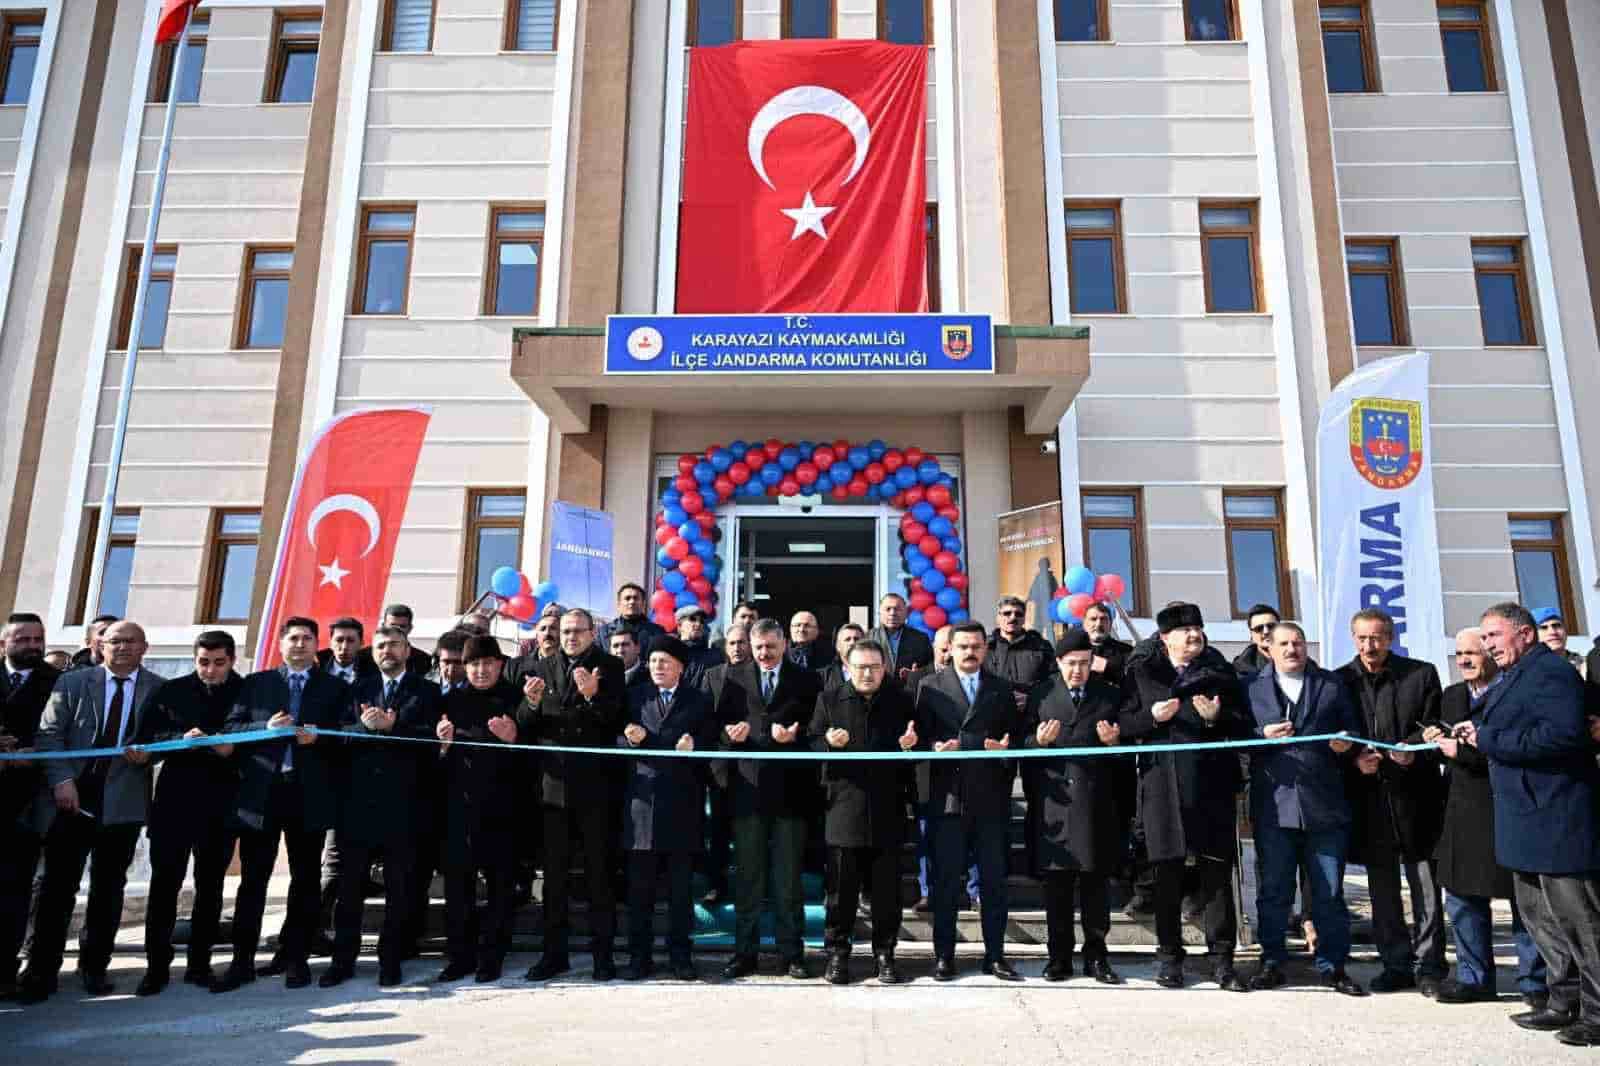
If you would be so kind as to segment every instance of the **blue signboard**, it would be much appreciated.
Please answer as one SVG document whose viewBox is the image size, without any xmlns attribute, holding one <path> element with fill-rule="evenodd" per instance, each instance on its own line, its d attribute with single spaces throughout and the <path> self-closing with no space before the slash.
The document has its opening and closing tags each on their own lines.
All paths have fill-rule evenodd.
<svg viewBox="0 0 1600 1066">
<path fill-rule="evenodd" d="M 564 605 L 582 607 L 593 613 L 608 615 L 613 612 L 612 559 L 613 537 L 613 517 L 608 512 L 584 508 L 558 500 L 552 503 L 549 578 L 556 585 Z"/>
<path fill-rule="evenodd" d="M 777 314 L 769 315 L 614 315 L 608 319 L 605 374 L 771 374 L 990 373 L 994 371 L 993 326 L 988 315 L 930 314 Z"/>
</svg>

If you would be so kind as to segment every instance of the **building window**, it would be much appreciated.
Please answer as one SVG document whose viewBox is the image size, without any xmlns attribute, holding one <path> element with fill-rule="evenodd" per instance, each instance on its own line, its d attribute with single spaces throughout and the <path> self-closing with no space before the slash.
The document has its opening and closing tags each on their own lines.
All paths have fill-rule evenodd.
<svg viewBox="0 0 1600 1066">
<path fill-rule="evenodd" d="M 246 251 L 241 303 L 238 319 L 235 345 L 239 348 L 279 348 L 282 344 L 290 277 L 293 265 L 293 250 L 286 248 L 253 248 Z"/>
<path fill-rule="evenodd" d="M 545 213 L 542 208 L 495 207 L 491 209 L 491 236 L 486 291 L 486 314 L 531 316 L 537 313 Z"/>
<path fill-rule="evenodd" d="M 506 50 L 555 52 L 559 14 L 559 0 L 509 0 L 507 20 Z"/>
<path fill-rule="evenodd" d="M 354 314 L 401 315 L 406 314 L 409 274 L 409 263 L 415 220 L 415 205 L 365 205 L 362 210 L 357 269 L 359 282 L 354 303 Z"/>
<path fill-rule="evenodd" d="M 1091 203 L 1071 202 L 1065 211 L 1068 251 L 1070 309 L 1073 314 L 1108 314 L 1125 313 L 1126 307 L 1120 229 L 1120 209 L 1117 203 Z"/>
<path fill-rule="evenodd" d="M 1495 241 L 1474 241 L 1472 247 L 1474 268 L 1484 342 L 1486 346 L 1531 345 L 1536 343 L 1531 317 L 1531 302 L 1520 239 Z"/>
<path fill-rule="evenodd" d="M 1145 589 L 1145 553 L 1141 494 L 1137 488 L 1098 488 L 1080 490 L 1082 513 L 1083 540 L 1087 565 L 1098 574 L 1115 573 L 1123 579 L 1125 592 L 1119 603 L 1129 615 L 1140 615 L 1147 600 Z"/>
<path fill-rule="evenodd" d="M 1218 41 L 1238 39 L 1238 24 L 1235 0 L 1183 0 L 1186 38 L 1191 41 Z"/>
<path fill-rule="evenodd" d="M 939 271 L 939 229 L 937 204 L 928 204 L 925 213 L 925 267 L 928 302 L 927 307 L 929 312 L 938 312 L 941 307 L 940 276 Z"/>
<path fill-rule="evenodd" d="M 206 53 L 206 42 L 210 17 L 208 13 L 196 13 L 190 16 L 189 34 L 179 78 L 177 103 L 192 104 L 198 103 Z M 172 85 L 173 65 L 177 52 L 177 40 L 159 45 L 154 61 L 148 99 L 151 103 L 166 103 Z"/>
<path fill-rule="evenodd" d="M 725 44 L 741 39 L 742 27 L 742 0 L 690 0 L 688 23 L 687 44 L 691 46 L 711 46 Z"/>
<path fill-rule="evenodd" d="M 280 12 L 275 21 L 271 65 L 269 69 L 266 102 L 291 103 L 309 103 L 313 96 L 322 19 L 320 10 L 299 12 Z"/>
<path fill-rule="evenodd" d="M 1054 7 L 1056 41 L 1061 42 L 1101 41 L 1109 39 L 1108 0 L 1055 0 Z"/>
<path fill-rule="evenodd" d="M 201 611 L 196 623 L 222 623 L 243 624 L 248 620 L 256 567 L 261 518 L 260 511 L 219 511 L 214 514 L 209 540 Z"/>
<path fill-rule="evenodd" d="M 94 614 L 110 614 L 126 618 L 130 582 L 139 525 L 139 511 L 119 509 L 114 513 L 100 588 L 101 593 Z M 72 624 L 82 624 L 88 611 L 89 590 L 100 510 L 97 506 L 85 509 L 76 599 Z"/>
<path fill-rule="evenodd" d="M 832 38 L 835 34 L 834 0 L 782 0 L 781 11 L 781 36 L 786 39 Z"/>
<path fill-rule="evenodd" d="M 1274 489 L 1224 490 L 1223 505 L 1232 617 L 1246 620 L 1249 608 L 1255 603 L 1275 603 L 1280 605 L 1286 618 L 1292 616 L 1292 592 L 1284 553 L 1285 533 L 1280 491 Z"/>
<path fill-rule="evenodd" d="M 1199 210 L 1206 303 L 1207 311 L 1214 313 L 1253 313 L 1262 310 L 1257 263 L 1257 220 L 1255 204 L 1250 203 L 1201 204 Z"/>
<path fill-rule="evenodd" d="M 1325 1 L 1320 6 L 1321 30 L 1328 91 L 1335 93 L 1373 92 L 1377 90 L 1376 63 L 1372 50 L 1372 36 L 1367 3 L 1338 3 Z"/>
<path fill-rule="evenodd" d="M 1544 607 L 1557 607 L 1572 629 L 1578 628 L 1573 606 L 1561 514 L 1510 514 L 1509 531 L 1519 601 L 1531 611 Z"/>
<path fill-rule="evenodd" d="M 175 268 L 177 249 L 171 246 L 158 246 L 153 257 L 140 334 L 139 348 L 163 348 Z M 134 246 L 129 251 L 119 317 L 116 348 L 123 351 L 128 348 L 142 252 L 140 247 Z"/>
<path fill-rule="evenodd" d="M 44 17 L 42 13 L 9 15 L 0 24 L 0 88 L 0 105 L 27 105 L 42 35 Z"/>
<path fill-rule="evenodd" d="M 915 45 L 926 45 L 932 43 L 931 13 L 928 0 L 878 0 L 878 38 L 889 43 Z"/>
<path fill-rule="evenodd" d="M 523 520 L 526 508 L 526 492 L 522 489 L 470 489 L 467 498 L 467 522 L 461 610 L 465 610 L 490 588 L 490 579 L 495 570 L 504 565 L 521 570 Z"/>
<path fill-rule="evenodd" d="M 1486 6 L 1482 0 L 1477 2 L 1459 2 L 1441 3 L 1438 10 L 1449 92 L 1489 92 L 1497 90 Z"/>
<path fill-rule="evenodd" d="M 433 0 L 388 0 L 385 6 L 381 50 L 389 52 L 404 52 L 421 53 L 431 51 L 434 9 Z"/>
<path fill-rule="evenodd" d="M 1346 249 L 1350 294 L 1357 345 L 1402 346 L 1409 343 L 1397 241 L 1390 239 L 1346 241 Z"/>
</svg>

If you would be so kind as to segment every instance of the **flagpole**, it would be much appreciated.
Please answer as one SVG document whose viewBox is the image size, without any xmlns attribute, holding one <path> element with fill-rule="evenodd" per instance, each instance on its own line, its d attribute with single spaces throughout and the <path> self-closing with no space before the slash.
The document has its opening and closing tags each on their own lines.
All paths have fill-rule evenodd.
<svg viewBox="0 0 1600 1066">
<path fill-rule="evenodd" d="M 181 74 L 194 10 L 192 5 L 185 16 L 183 27 L 177 42 L 166 104 L 163 130 L 130 322 L 129 338 L 119 393 L 104 492 L 98 517 L 86 603 L 85 622 L 100 613 L 104 572 L 108 551 L 139 351 L 142 340 L 142 324 L 147 298 L 173 135 Z"/>
</svg>

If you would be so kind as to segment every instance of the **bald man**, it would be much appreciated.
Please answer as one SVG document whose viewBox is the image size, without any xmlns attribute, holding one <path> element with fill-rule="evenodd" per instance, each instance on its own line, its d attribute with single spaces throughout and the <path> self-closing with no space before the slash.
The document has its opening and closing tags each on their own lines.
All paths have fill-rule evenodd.
<svg viewBox="0 0 1600 1066">
<path fill-rule="evenodd" d="M 821 637 L 820 627 L 816 614 L 802 610 L 791 616 L 787 659 L 796 665 L 821 675 L 833 661 L 832 649 Z"/>
</svg>

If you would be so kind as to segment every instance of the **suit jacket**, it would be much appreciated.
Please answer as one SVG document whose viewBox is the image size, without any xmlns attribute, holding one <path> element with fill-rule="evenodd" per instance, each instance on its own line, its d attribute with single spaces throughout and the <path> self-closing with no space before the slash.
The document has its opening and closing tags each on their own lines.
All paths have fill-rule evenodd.
<svg viewBox="0 0 1600 1066">
<path fill-rule="evenodd" d="M 1040 871 L 1085 870 L 1106 873 L 1114 871 L 1122 860 L 1122 833 L 1115 793 L 1117 761 L 1128 756 L 1092 756 L 1034 760 L 1039 768 L 1037 867 Z M 1081 703 L 1073 703 L 1069 687 L 1059 673 L 1049 684 L 1036 691 L 1027 715 L 1026 748 L 1039 748 L 1035 726 L 1046 721 L 1061 721 L 1061 732 L 1051 747 L 1102 748 L 1097 729 L 1099 722 L 1116 723 L 1121 701 L 1119 690 L 1092 676 L 1084 687 Z"/>
<path fill-rule="evenodd" d="M 902 626 L 899 631 L 899 644 L 897 653 L 892 653 L 894 660 L 888 673 L 898 680 L 900 669 L 914 670 L 932 663 L 933 657 L 932 643 L 924 633 L 909 626 Z M 887 650 L 892 648 L 885 629 L 882 625 L 872 629 L 867 636 L 868 640 L 879 643 Z"/>
<path fill-rule="evenodd" d="M 592 701 L 585 700 L 572 680 L 565 653 L 559 652 L 535 662 L 532 673 L 544 680 L 545 690 L 537 706 L 524 699 L 516 713 L 520 743 L 554 746 L 613 747 L 625 721 L 627 707 L 622 661 L 601 650 L 596 643 L 571 662 L 571 667 L 599 671 L 599 686 Z M 572 809 L 595 807 L 614 809 L 612 786 L 616 769 L 603 757 L 551 753 L 539 757 L 539 785 L 543 804 Z"/>
<path fill-rule="evenodd" d="M 984 751 L 984 741 L 1009 736 L 1012 747 L 1023 747 L 1023 721 L 1017 710 L 1011 682 L 981 670 L 976 698 L 969 704 L 957 670 L 952 665 L 921 684 L 915 701 L 920 749 L 959 738 L 961 751 Z M 1009 820 L 1014 761 L 997 759 L 943 759 L 934 753 L 926 764 L 918 784 L 919 798 L 926 803 L 928 816 L 965 815 L 986 821 Z"/>
<path fill-rule="evenodd" d="M 154 755 L 154 787 L 149 819 L 149 835 L 157 838 L 164 830 L 185 834 L 195 820 L 220 821 L 232 809 L 239 779 L 239 759 L 221 756 L 213 749 L 197 749 Z M 207 734 L 221 734 L 237 699 L 244 680 L 232 671 L 222 683 L 209 689 L 194 672 L 161 684 L 147 701 L 137 742 L 148 743 L 179 739 L 195 727 Z"/>
<path fill-rule="evenodd" d="M 1412 765 L 1404 767 L 1385 757 L 1376 775 L 1360 774 L 1353 759 L 1346 766 L 1346 792 L 1352 808 L 1349 860 L 1363 864 L 1373 857 L 1373 841 L 1380 833 L 1395 838 L 1404 857 L 1411 861 L 1432 857 L 1442 824 L 1446 790 L 1438 751 L 1418 751 Z M 1391 743 L 1420 741 L 1425 726 L 1439 722 L 1441 688 L 1437 673 L 1430 663 L 1391 654 L 1378 676 L 1370 675 L 1356 658 L 1338 670 L 1359 710 L 1362 736 Z"/>
<path fill-rule="evenodd" d="M 530 818 L 519 798 L 525 794 L 524 777 L 535 763 L 528 753 L 452 744 L 442 755 L 445 796 L 446 862 L 502 868 L 514 862 L 516 841 Z M 492 744 L 502 743 L 486 726 L 494 717 L 513 717 L 524 700 L 519 688 L 503 680 L 483 691 L 468 686 L 454 690 L 444 698 L 443 713 L 455 727 L 455 739 Z"/>
<path fill-rule="evenodd" d="M 345 772 L 338 738 L 320 737 L 315 743 L 299 746 L 291 736 L 283 740 L 252 743 L 236 750 L 241 763 L 241 779 L 235 811 L 238 821 L 248 829 L 259 830 L 265 827 L 272 786 L 290 746 L 294 745 L 293 766 L 302 797 L 300 824 L 289 828 L 307 831 L 324 831 L 337 825 Z M 265 728 L 273 715 L 290 708 L 290 695 L 286 665 L 275 669 L 255 672 L 246 677 L 226 725 L 226 731 L 247 731 Z M 341 729 L 351 689 L 334 676 L 314 668 L 309 671 L 302 693 L 299 723 L 334 730 Z"/>
<path fill-rule="evenodd" d="M 107 674 L 104 667 L 89 667 L 57 679 L 40 719 L 33 743 L 40 753 L 93 748 L 107 715 L 105 687 Z M 150 766 L 134 766 L 121 757 L 108 760 L 100 810 L 93 810 L 101 825 L 142 824 L 147 820 L 150 786 Z M 33 830 L 43 837 L 53 823 L 57 810 L 51 789 L 62 782 L 80 779 L 90 767 L 89 760 L 63 759 L 43 763 L 46 788 L 35 795 L 32 819 Z M 147 668 L 140 668 L 130 698 L 125 697 L 123 736 L 129 744 L 137 738 L 145 706 L 164 680 Z"/>
<path fill-rule="evenodd" d="M 1484 702 L 1477 746 L 1489 759 L 1495 810 L 1495 856 L 1501 865 L 1521 873 L 1576 874 L 1600 872 L 1600 775 L 1586 727 L 1581 677 L 1570 665 L 1542 645 L 1535 645 L 1513 666 Z"/>
<path fill-rule="evenodd" d="M 780 664 L 777 684 L 770 704 L 762 703 L 760 667 L 753 659 L 731 670 L 724 683 L 725 725 L 743 721 L 750 725 L 750 735 L 741 745 L 733 742 L 723 733 L 718 742 L 723 749 L 734 751 L 804 751 L 807 745 L 806 730 L 821 688 L 817 674 L 786 659 Z M 812 767 L 800 762 L 739 760 L 728 772 L 733 816 L 755 814 L 804 817 L 814 809 L 815 777 Z M 771 737 L 772 724 L 797 725 L 801 726 L 793 744 L 779 745 Z"/>
<path fill-rule="evenodd" d="M 378 669 L 371 655 L 371 648 L 364 647 L 359 649 L 355 660 L 352 665 L 355 680 L 377 674 Z M 332 649 L 324 648 L 316 652 L 317 668 L 324 672 L 330 672 L 333 661 Z M 425 672 L 429 664 L 424 656 L 423 670 Z"/>
<path fill-rule="evenodd" d="M 1250 807 L 1255 826 L 1317 831 L 1347 826 L 1351 819 L 1343 778 L 1351 756 L 1335 754 L 1326 743 L 1304 743 L 1250 749 Z M 1351 697 L 1338 674 L 1307 665 L 1299 701 L 1291 710 L 1277 683 L 1275 671 L 1271 665 L 1247 678 L 1247 694 L 1256 737 L 1263 737 L 1265 727 L 1289 719 L 1297 736 L 1348 731 L 1359 735 L 1362 722 Z"/>
<path fill-rule="evenodd" d="M 1440 883 L 1455 895 L 1510 898 L 1513 886 L 1509 871 L 1495 861 L 1494 798 L 1490 780 L 1490 761 L 1479 749 L 1463 743 L 1457 745 L 1457 758 L 1443 760 L 1447 777 L 1447 800 L 1440 838 L 1434 852 Z M 1482 706 L 1498 684 L 1473 701 L 1465 681 L 1444 688 L 1441 700 L 1441 725 L 1447 728 L 1470 720 L 1480 725 Z"/>
<path fill-rule="evenodd" d="M 744 713 L 744 690 L 736 685 L 730 690 L 727 684 L 729 674 L 738 669 L 738 665 L 725 662 L 703 671 L 695 681 L 694 686 L 709 697 L 714 717 L 720 730 L 722 726 L 741 719 Z M 709 774 L 711 787 L 726 789 L 729 783 L 730 760 L 713 760 L 710 764 Z M 731 692 L 734 698 L 730 701 L 724 695 Z M 654 688 L 652 683 L 646 687 Z"/>
<path fill-rule="evenodd" d="M 426 764 L 439 760 L 436 746 L 403 742 L 351 740 L 347 745 L 347 781 L 340 825 L 345 838 L 356 844 L 379 845 L 410 841 L 416 821 Z M 384 708 L 395 711 L 396 719 L 389 736 L 433 739 L 442 704 L 438 684 L 408 670 L 399 681 L 392 701 Z M 360 720 L 362 705 L 385 707 L 382 696 L 386 680 L 380 672 L 358 678 L 344 707 L 343 731 L 384 735 L 368 729 Z"/>
<path fill-rule="evenodd" d="M 0 660 L 0 732 L 15 737 L 19 748 L 29 748 L 34 745 L 39 722 L 60 672 L 44 664 L 33 668 L 21 686 L 13 689 L 10 683 L 9 671 Z M 0 825 L 10 825 L 25 813 L 34 801 L 44 782 L 42 767 L 18 762 L 7 766 L 0 776 Z"/>
<path fill-rule="evenodd" d="M 880 762 L 853 760 L 824 763 L 822 779 L 826 803 L 825 844 L 836 847 L 897 848 L 903 843 L 907 818 L 906 802 L 914 784 L 913 763 L 902 761 Z M 903 688 L 886 680 L 870 698 L 858 692 L 853 686 L 845 683 L 818 697 L 808 729 L 812 749 L 825 754 L 835 752 L 824 737 L 831 728 L 844 729 L 850 734 L 844 752 L 899 752 L 899 738 L 916 715 L 915 703 Z"/>
<path fill-rule="evenodd" d="M 625 802 L 621 844 L 626 851 L 702 851 L 706 779 L 706 760 L 637 757 L 625 759 Z M 641 726 L 647 734 L 639 749 L 672 750 L 684 734 L 692 736 L 697 751 L 715 750 L 720 729 L 709 694 L 680 682 L 669 708 L 662 709 L 659 692 L 654 686 L 637 688 L 630 694 L 627 723 Z M 619 747 L 638 751 L 620 735 L 615 741 Z"/>
</svg>

